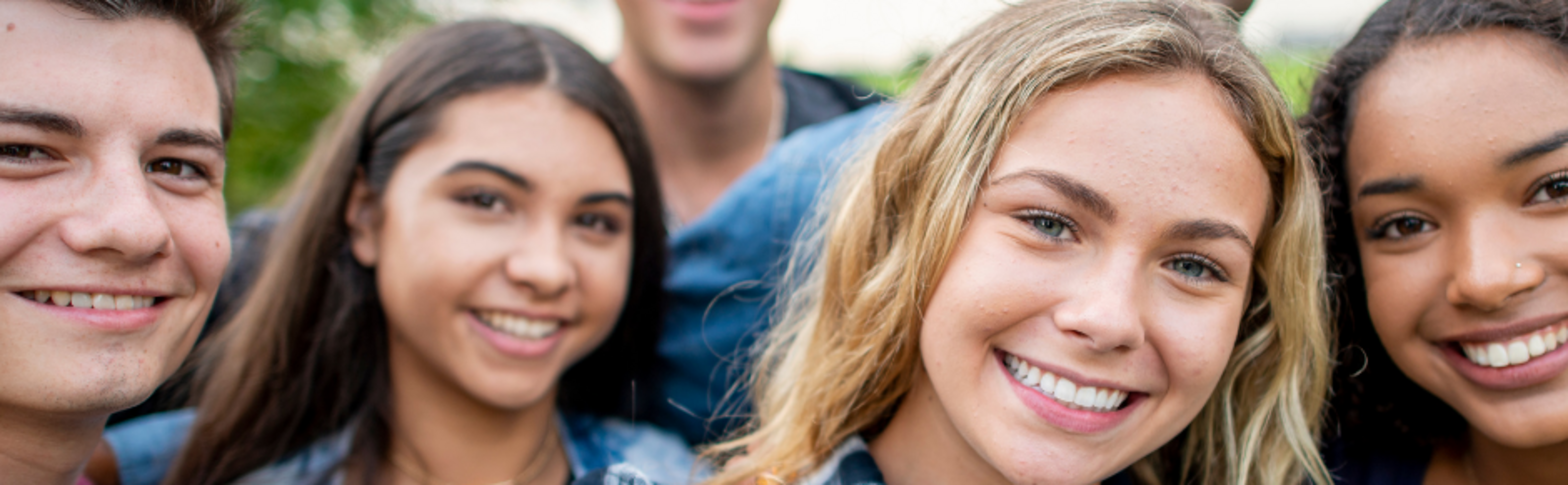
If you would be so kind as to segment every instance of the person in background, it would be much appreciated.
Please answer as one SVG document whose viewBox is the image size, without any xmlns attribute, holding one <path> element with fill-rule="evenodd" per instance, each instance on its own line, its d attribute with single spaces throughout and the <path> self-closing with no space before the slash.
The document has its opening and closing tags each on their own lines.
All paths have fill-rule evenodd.
<svg viewBox="0 0 1568 485">
<path fill-rule="evenodd" d="M 0 56 L 12 66 L 0 73 L 0 208 L 0 347 L 0 480 L 8 484 L 76 484 L 110 414 L 141 402 L 182 363 L 209 308 L 230 255 L 222 191 L 234 85 L 234 50 L 229 37 L 241 14 L 241 4 L 224 0 L 168 1 L 17 0 L 0 3 Z"/>
<path fill-rule="evenodd" d="M 798 130 L 878 102 L 881 97 L 838 80 L 776 65 L 769 49 L 768 34 L 779 0 L 616 0 L 623 18 L 623 48 L 610 67 L 629 90 L 647 127 L 671 226 L 669 274 L 665 280 L 667 315 L 659 347 L 659 367 L 654 377 L 659 399 L 645 404 L 656 423 L 679 431 L 693 444 L 721 437 L 740 422 L 729 415 L 744 412 L 744 402 L 723 408 L 724 398 L 742 372 L 747 347 L 766 326 L 766 314 L 788 243 L 823 182 L 822 172 L 781 170 L 762 161 L 776 142 Z"/>
<path fill-rule="evenodd" d="M 1322 165 L 1330 217 L 1330 252 L 1344 277 L 1340 287 L 1340 331 L 1343 341 L 1327 457 L 1342 484 L 1564 484 L 1568 455 L 1568 241 L 1568 39 L 1568 0 L 1393 0 L 1376 10 L 1347 45 L 1334 54 L 1313 90 L 1309 111 L 1303 120 Z"/>
</svg>

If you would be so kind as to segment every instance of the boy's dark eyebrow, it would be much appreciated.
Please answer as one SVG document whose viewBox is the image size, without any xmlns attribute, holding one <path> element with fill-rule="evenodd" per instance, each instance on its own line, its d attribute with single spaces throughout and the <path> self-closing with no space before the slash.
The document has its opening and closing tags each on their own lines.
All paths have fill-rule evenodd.
<svg viewBox="0 0 1568 485">
<path fill-rule="evenodd" d="M 182 129 L 171 129 L 163 132 L 156 141 L 157 144 L 204 148 L 208 148 L 223 153 L 226 145 L 222 139 L 214 133 L 200 130 Z"/>
<path fill-rule="evenodd" d="M 1531 145 L 1517 151 L 1512 154 L 1499 164 L 1499 169 L 1508 169 L 1559 149 L 1568 143 L 1568 130 L 1561 130 Z"/>
<path fill-rule="evenodd" d="M 457 173 L 469 171 L 479 171 L 491 173 L 497 175 L 525 191 L 533 191 L 533 184 L 525 177 L 500 166 L 488 162 L 472 160 L 459 162 L 445 171 L 442 175 L 451 175 Z"/>
<path fill-rule="evenodd" d="M 0 123 L 26 125 L 42 131 L 65 134 L 78 139 L 83 136 L 85 132 L 81 123 L 74 118 L 66 115 L 34 109 L 22 108 L 4 105 L 0 105 Z"/>
<path fill-rule="evenodd" d="M 1054 190 L 1108 222 L 1113 222 L 1118 214 L 1115 207 L 1103 194 L 1072 178 L 1060 173 L 1044 170 L 1024 170 L 1019 172 L 1012 173 L 992 180 L 988 185 L 996 185 L 1018 179 L 1031 180 Z"/>
</svg>

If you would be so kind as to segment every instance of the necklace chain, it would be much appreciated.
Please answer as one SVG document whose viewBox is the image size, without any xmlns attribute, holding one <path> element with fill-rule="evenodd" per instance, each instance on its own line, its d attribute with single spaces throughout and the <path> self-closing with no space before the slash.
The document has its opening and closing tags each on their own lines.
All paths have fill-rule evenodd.
<svg viewBox="0 0 1568 485">
<path fill-rule="evenodd" d="M 548 464 L 553 461 L 561 446 L 559 439 L 552 439 L 556 434 L 555 425 L 551 423 L 543 436 L 541 441 L 535 448 L 536 452 L 529 460 L 522 472 L 510 479 L 495 483 L 490 485 L 518 485 L 531 484 L 548 468 Z M 400 473 L 423 485 L 458 485 L 452 482 L 441 481 L 431 476 L 424 471 L 422 466 L 418 467 L 411 466 L 406 459 L 406 454 L 393 451 L 390 459 L 391 465 Z"/>
</svg>

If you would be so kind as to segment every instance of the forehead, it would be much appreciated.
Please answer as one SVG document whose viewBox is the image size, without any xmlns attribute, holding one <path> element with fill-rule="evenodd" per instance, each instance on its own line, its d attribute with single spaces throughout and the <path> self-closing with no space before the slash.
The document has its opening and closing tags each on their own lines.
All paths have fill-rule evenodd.
<svg viewBox="0 0 1568 485">
<path fill-rule="evenodd" d="M 507 167 L 527 177 L 534 178 L 543 190 L 631 190 L 630 177 L 618 144 L 606 125 L 596 116 L 550 88 L 542 86 L 516 86 L 489 90 L 455 99 L 442 108 L 438 127 L 410 153 L 410 158 L 433 161 L 411 171 L 432 175 L 462 161 L 483 161 Z"/>
<path fill-rule="evenodd" d="M 1205 76 L 1195 73 L 1119 74 L 1102 78 L 1063 92 L 1052 92 L 1025 115 L 1000 153 L 992 178 L 1028 169 L 1046 169 L 1079 179 L 1104 193 L 1122 212 L 1176 218 L 1231 216 L 1255 237 L 1267 208 L 1268 178 L 1262 164 L 1222 94 Z"/>
<path fill-rule="evenodd" d="M 106 21 L 53 2 L 8 0 L 0 3 L 0 59 L 5 59 L 8 67 L 0 72 L 0 103 L 72 116 L 82 122 L 89 137 L 123 129 L 142 128 L 155 131 L 175 125 L 185 128 L 202 128 L 217 133 L 220 125 L 219 96 L 215 78 L 194 35 L 178 23 L 148 18 Z"/>
<path fill-rule="evenodd" d="M 1401 44 L 1365 80 L 1356 98 L 1348 149 L 1351 183 L 1370 177 L 1405 175 L 1426 170 L 1438 161 L 1481 162 L 1489 166 L 1504 159 L 1509 153 L 1568 127 L 1568 64 L 1559 48 L 1537 36 L 1512 30 L 1490 29 L 1470 33 L 1446 36 Z M 1437 164 L 1451 169 L 1455 164 Z"/>
</svg>

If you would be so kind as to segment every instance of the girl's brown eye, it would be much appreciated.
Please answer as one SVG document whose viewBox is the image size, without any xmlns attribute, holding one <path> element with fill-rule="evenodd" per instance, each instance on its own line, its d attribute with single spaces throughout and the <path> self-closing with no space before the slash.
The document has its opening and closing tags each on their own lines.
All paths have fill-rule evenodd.
<svg viewBox="0 0 1568 485">
<path fill-rule="evenodd" d="M 1368 238 L 1374 240 L 1399 240 L 1422 232 L 1431 231 L 1435 227 L 1428 221 L 1414 216 L 1406 215 L 1388 220 L 1375 226 L 1369 231 Z"/>
<path fill-rule="evenodd" d="M 1568 197 L 1568 174 L 1559 175 L 1539 186 L 1528 201 L 1528 205 L 1532 205 L 1546 202 L 1561 201 L 1564 197 Z"/>
</svg>

